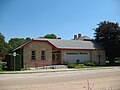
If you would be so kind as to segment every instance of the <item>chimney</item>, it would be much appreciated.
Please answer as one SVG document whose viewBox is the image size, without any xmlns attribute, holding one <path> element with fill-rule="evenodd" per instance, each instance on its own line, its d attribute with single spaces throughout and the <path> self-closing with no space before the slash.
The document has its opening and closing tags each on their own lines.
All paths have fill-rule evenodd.
<svg viewBox="0 0 120 90">
<path fill-rule="evenodd" d="M 78 34 L 78 40 L 81 36 L 81 34 Z"/>
<path fill-rule="evenodd" d="M 61 37 L 56 38 L 59 39 L 61 39 Z"/>
<path fill-rule="evenodd" d="M 74 40 L 77 39 L 77 35 L 74 35 Z"/>
</svg>

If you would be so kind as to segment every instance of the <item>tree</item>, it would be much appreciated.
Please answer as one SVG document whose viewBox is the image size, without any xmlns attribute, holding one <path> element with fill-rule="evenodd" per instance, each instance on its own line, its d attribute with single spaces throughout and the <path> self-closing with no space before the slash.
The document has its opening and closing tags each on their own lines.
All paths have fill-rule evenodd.
<svg viewBox="0 0 120 90">
<path fill-rule="evenodd" d="M 5 38 L 4 35 L 2 35 L 1 31 L 0 34 L 0 60 L 3 60 L 5 56 L 8 52 L 8 48 L 9 48 L 8 44 L 5 42 Z"/>
<path fill-rule="evenodd" d="M 12 50 L 27 42 L 31 40 L 29 37 L 25 39 L 23 38 L 11 38 L 9 41 L 10 49 Z"/>
<path fill-rule="evenodd" d="M 32 38 L 28 37 L 25 39 L 25 43 L 31 40 L 31 39 Z"/>
<path fill-rule="evenodd" d="M 114 64 L 114 60 L 116 57 L 120 57 L 120 28 L 118 23 L 108 22 L 110 21 L 103 21 L 105 22 L 101 22 L 97 25 L 99 26 L 95 29 L 95 40 L 102 45 L 106 52 L 106 57 L 107 55 L 110 64 Z"/>
<path fill-rule="evenodd" d="M 53 39 L 57 39 L 57 36 L 54 34 L 46 34 L 43 38 Z"/>
</svg>

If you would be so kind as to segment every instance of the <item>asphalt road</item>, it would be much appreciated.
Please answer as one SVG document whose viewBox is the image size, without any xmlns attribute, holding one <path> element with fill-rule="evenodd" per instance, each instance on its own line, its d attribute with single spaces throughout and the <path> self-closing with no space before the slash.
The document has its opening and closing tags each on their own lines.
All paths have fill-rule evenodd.
<svg viewBox="0 0 120 90">
<path fill-rule="evenodd" d="M 0 74 L 0 90 L 120 90 L 120 67 L 113 67 L 115 68 L 104 69 L 86 70 L 75 71 L 59 72 L 54 72 L 40 73 L 22 74 Z M 89 89 L 90 88 L 92 89 Z"/>
</svg>

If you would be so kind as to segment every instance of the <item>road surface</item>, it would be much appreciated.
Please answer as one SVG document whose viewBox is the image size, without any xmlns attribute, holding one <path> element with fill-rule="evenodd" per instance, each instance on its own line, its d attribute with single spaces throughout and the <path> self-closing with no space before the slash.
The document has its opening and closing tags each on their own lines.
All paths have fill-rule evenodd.
<svg viewBox="0 0 120 90">
<path fill-rule="evenodd" d="M 120 90 L 120 67 L 113 67 L 115 68 L 104 69 L 86 70 L 75 71 L 59 72 L 54 72 L 40 73 L 22 74 L 0 74 L 0 90 Z M 93 89 L 88 89 L 91 88 Z"/>
</svg>

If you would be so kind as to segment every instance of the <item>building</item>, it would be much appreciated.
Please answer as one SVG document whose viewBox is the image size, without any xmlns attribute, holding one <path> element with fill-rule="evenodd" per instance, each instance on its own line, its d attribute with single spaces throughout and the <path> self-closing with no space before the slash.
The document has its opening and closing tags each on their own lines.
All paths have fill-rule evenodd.
<svg viewBox="0 0 120 90">
<path fill-rule="evenodd" d="M 30 67 L 42 66 L 56 64 L 63 64 L 65 62 L 69 62 L 76 63 L 78 59 L 79 61 L 79 63 L 84 63 L 86 61 L 92 61 L 102 65 L 106 64 L 105 63 L 105 52 L 101 46 L 97 43 L 95 41 L 88 39 L 90 40 L 83 40 L 85 39 L 79 40 L 70 40 L 52 39 L 47 39 L 40 38 L 36 39 L 32 39 L 32 40 L 28 42 L 23 45 L 22 45 L 14 50 L 16 52 L 20 54 L 21 54 L 22 58 L 22 62 L 23 66 Z"/>
</svg>

